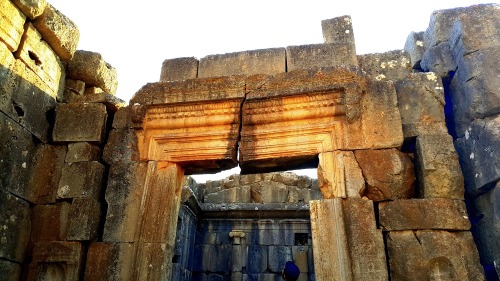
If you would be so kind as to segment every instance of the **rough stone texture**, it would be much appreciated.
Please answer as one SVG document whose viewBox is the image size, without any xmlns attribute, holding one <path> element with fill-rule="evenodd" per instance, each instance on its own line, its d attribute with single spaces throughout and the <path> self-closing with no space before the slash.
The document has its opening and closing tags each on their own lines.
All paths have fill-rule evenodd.
<svg viewBox="0 0 500 281">
<path fill-rule="evenodd" d="M 281 273 L 284 267 L 286 262 L 292 260 L 292 251 L 291 247 L 287 246 L 269 246 L 269 250 L 268 269 L 270 272 L 277 273 Z"/>
<path fill-rule="evenodd" d="M 455 200 L 436 198 L 430 199 L 420 199 L 398 200 L 379 203 L 379 214 L 380 224 L 385 231 L 402 230 L 421 230 L 430 229 L 453 230 L 470 230 L 470 224 L 464 202 L 459 200 Z"/>
<path fill-rule="evenodd" d="M 92 161 L 86 162 L 67 163 L 63 168 L 61 178 L 59 182 L 57 193 L 57 198 L 93 198 L 98 199 L 101 192 L 101 184 L 102 186 L 105 167 L 100 163 L 96 161 Z"/>
<path fill-rule="evenodd" d="M 406 139 L 418 136 L 422 134 L 441 133 L 447 133 L 445 122 L 444 108 L 445 102 L 442 81 L 433 73 L 412 73 L 406 78 L 395 82 L 395 86 L 398 98 L 398 105 L 401 116 L 401 121 L 403 128 L 403 134 Z"/>
<path fill-rule="evenodd" d="M 104 139 L 104 134 L 107 117 L 106 107 L 101 104 L 58 104 L 56 108 L 56 118 L 52 137 L 55 142 L 102 142 Z"/>
<path fill-rule="evenodd" d="M 37 150 L 33 160 L 34 162 L 33 170 L 30 176 L 29 186 L 28 201 L 37 204 L 44 204 L 55 203 L 56 197 L 56 192 L 59 182 L 64 164 L 64 160 L 66 157 L 66 146 L 61 146 L 41 144 L 37 146 Z"/>
<path fill-rule="evenodd" d="M 42 15 L 36 19 L 33 23 L 37 29 L 42 35 L 43 39 L 47 42 L 63 61 L 69 61 L 73 56 L 77 48 L 80 35 L 77 26 L 68 18 L 48 3 Z"/>
<path fill-rule="evenodd" d="M 66 237 L 68 241 L 89 241 L 95 240 L 98 236 L 98 232 L 100 223 L 101 209 L 101 204 L 93 198 L 74 198 L 71 205 L 70 216 L 71 219 L 69 223 Z"/>
<path fill-rule="evenodd" d="M 276 182 L 267 182 L 259 182 L 251 185 L 251 190 L 250 188 L 252 202 L 259 203 L 272 203 L 285 202 L 288 195 L 288 190 L 286 186 L 282 183 Z"/>
<path fill-rule="evenodd" d="M 249 245 L 248 248 L 248 257 L 247 272 L 250 273 L 258 273 L 263 272 L 267 269 L 268 263 L 268 247 L 263 246 Z"/>
<path fill-rule="evenodd" d="M 468 209 L 470 215 L 474 222 L 473 222 L 471 230 L 480 254 L 481 262 L 484 265 L 490 265 L 494 263 L 494 261 L 500 259 L 500 182 L 497 182 L 496 186 L 484 194 L 479 196 L 473 200 L 473 204 L 469 204 Z"/>
<path fill-rule="evenodd" d="M 468 8 L 462 7 L 458 8 L 439 10 L 433 11 L 430 17 L 429 25 L 428 26 L 424 33 L 424 45 L 426 49 L 437 45 L 442 42 L 448 42 L 450 35 L 452 29 L 455 21 L 459 15 L 465 12 Z M 477 7 L 476 5 L 471 7 Z"/>
<path fill-rule="evenodd" d="M 58 56 L 49 45 L 42 37 L 38 30 L 30 23 L 27 25 L 26 32 L 24 33 L 18 50 L 15 54 L 16 58 L 18 58 L 42 80 L 51 91 L 47 93 L 55 99 L 58 97 L 62 97 L 63 90 L 63 86 L 65 79 L 65 69 Z"/>
<path fill-rule="evenodd" d="M 43 280 L 79 280 L 83 255 L 83 246 L 77 242 L 57 242 L 40 242 L 35 244 L 32 253 L 32 261 L 29 266 L 28 281 Z"/>
<path fill-rule="evenodd" d="M 125 163 L 139 160 L 139 153 L 137 145 L 137 137 L 134 130 L 130 129 L 113 129 L 110 133 L 105 147 L 103 153 L 103 159 L 106 163 L 110 164 Z"/>
<path fill-rule="evenodd" d="M 87 90 L 84 96 L 73 96 L 69 98 L 68 103 L 92 103 L 105 104 L 106 108 L 109 113 L 114 113 L 120 108 L 126 105 L 126 102 L 119 98 L 113 95 L 104 92 L 93 94 L 87 94 Z"/>
<path fill-rule="evenodd" d="M 417 195 L 423 198 L 444 198 L 464 200 L 464 180 L 460 167 L 457 154 L 454 147 L 452 137 L 447 134 L 440 134 L 438 135 L 421 135 L 417 137 L 416 146 L 416 161 L 418 184 Z"/>
<path fill-rule="evenodd" d="M 343 210 L 346 229 L 346 235 L 348 239 L 349 250 L 351 261 L 353 280 L 388 280 L 388 274 L 386 264 L 386 258 L 383 238 L 381 229 L 377 229 L 373 202 L 365 198 L 361 199 L 355 198 L 349 198 L 342 201 Z"/>
<path fill-rule="evenodd" d="M 58 202 L 57 204 L 51 205 L 37 205 L 33 208 L 32 215 L 32 228 L 31 243 L 54 241 L 61 241 L 65 240 L 69 222 L 73 219 L 70 215 L 71 204 L 67 202 Z"/>
<path fill-rule="evenodd" d="M 250 186 L 243 186 L 241 187 L 237 187 L 224 190 L 218 192 L 205 195 L 204 200 L 205 203 L 214 203 L 218 204 L 222 203 L 231 202 L 248 203 L 252 202 L 251 199 Z"/>
<path fill-rule="evenodd" d="M 163 243 L 136 243 L 137 250 L 135 268 L 135 280 L 167 280 L 171 277 L 172 267 L 171 259 L 172 247 Z"/>
<path fill-rule="evenodd" d="M 102 280 L 116 281 L 123 280 L 133 280 L 133 269 L 135 247 L 133 243 L 114 243 L 94 242 L 90 244 L 88 251 L 84 279 L 85 281 Z"/>
<path fill-rule="evenodd" d="M 395 149 L 388 149 L 384 150 L 358 150 L 354 152 L 356 159 L 360 166 L 367 185 L 366 190 L 364 195 L 374 201 L 381 201 L 391 199 L 400 199 L 411 198 L 414 192 L 415 176 L 413 163 L 407 155 Z"/>
<path fill-rule="evenodd" d="M 497 182 L 500 178 L 500 114 L 495 117 L 475 120 L 469 129 L 465 133 L 465 137 L 455 140 L 455 146 L 460 158 L 460 162 L 465 181 L 466 194 L 470 196 L 477 195 L 485 191 Z"/>
<path fill-rule="evenodd" d="M 447 42 L 442 42 L 435 46 L 428 47 L 425 51 L 420 64 L 421 68 L 425 71 L 435 72 L 439 77 L 443 78 L 447 78 L 452 77 L 457 68 L 457 64 L 453 58 L 450 47 L 449 43 Z"/>
<path fill-rule="evenodd" d="M 109 172 L 108 180 L 105 197 L 108 204 L 103 237 L 103 241 L 110 242 L 132 242 L 137 241 L 137 224 L 140 216 L 139 212 L 143 196 L 147 170 L 148 162 L 131 162 L 112 165 Z"/>
<path fill-rule="evenodd" d="M 33 20 L 34 19 L 40 16 L 44 11 L 47 5 L 47 4 L 46 0 L 12 0 L 13 3 L 28 17 Z"/>
<path fill-rule="evenodd" d="M 0 276 L 2 276 L 2 280 L 5 281 L 18 281 L 20 280 L 21 272 L 21 266 L 20 264 L 4 260 L 0 260 Z"/>
<path fill-rule="evenodd" d="M 341 65 L 354 66 L 358 66 L 358 60 L 357 58 L 354 44 L 348 43 L 329 43 L 325 44 L 317 44 L 294 46 L 290 46 L 286 47 L 286 64 L 288 72 L 299 69 L 308 69 L 322 67 L 328 67 Z"/>
<path fill-rule="evenodd" d="M 362 171 L 353 153 L 349 151 L 347 152 L 343 152 L 344 169 L 345 179 L 345 186 L 348 199 L 349 198 L 359 198 L 363 196 L 366 190 L 366 186 Z"/>
<path fill-rule="evenodd" d="M 130 128 L 131 125 L 132 111 L 131 107 L 126 106 L 128 107 L 122 107 L 118 109 L 115 113 L 113 120 L 112 128 L 115 129 L 126 129 Z"/>
<path fill-rule="evenodd" d="M 214 77 L 236 75 L 248 75 L 261 74 L 274 75 L 279 73 L 286 72 L 286 56 L 284 48 L 275 48 L 273 49 L 268 49 L 256 50 L 233 53 L 214 55 L 210 55 L 200 59 L 198 71 L 198 78 Z"/>
<path fill-rule="evenodd" d="M 411 32 L 408 36 L 405 43 L 404 50 L 406 51 L 410 58 L 411 64 L 413 69 L 420 69 L 420 62 L 421 60 L 425 50 L 424 46 L 423 37 L 424 32 L 420 32 Z"/>
<path fill-rule="evenodd" d="M 6 44 L 8 49 L 12 52 L 16 51 L 21 40 L 21 38 L 24 32 L 24 25 L 26 17 L 11 1 L 1 1 L 0 6 L 0 18 L 1 22 L 0 29 L 0 41 Z"/>
<path fill-rule="evenodd" d="M 109 94 L 115 94 L 118 85 L 116 69 L 104 61 L 99 53 L 91 52 L 90 51 L 76 50 L 72 59 L 68 64 L 67 69 L 67 78 L 76 79 L 84 81 L 89 86 L 97 86 L 101 88 Z"/>
<path fill-rule="evenodd" d="M 409 56 L 405 50 L 394 50 L 389 52 L 360 55 L 358 56 L 358 60 L 360 68 L 367 72 L 368 75 L 374 79 L 379 81 L 384 80 L 390 80 L 394 81 L 404 79 L 407 75 L 411 73 L 412 69 L 411 61 Z"/>
<path fill-rule="evenodd" d="M 69 143 L 65 161 L 67 163 L 81 162 L 92 161 L 98 161 L 100 158 L 100 153 L 101 151 L 99 146 L 90 143 L 84 142 L 78 142 L 76 143 Z"/>
<path fill-rule="evenodd" d="M 469 232 L 424 231 L 396 231 L 394 232 L 389 232 L 386 238 L 391 279 L 395 281 L 402 280 L 485 280 L 483 272 L 472 237 Z"/>
<path fill-rule="evenodd" d="M 160 82 L 171 81 L 176 81 L 181 80 L 192 79 L 197 78 L 199 61 L 194 57 L 183 57 L 181 58 L 167 59 L 163 61 L 160 76 Z"/>
<path fill-rule="evenodd" d="M 74 97 L 79 95 L 83 95 L 85 92 L 85 82 L 78 80 L 70 79 L 66 79 L 65 81 L 63 98 L 62 102 L 68 102 Z"/>
<path fill-rule="evenodd" d="M 27 200 L 30 196 L 29 179 L 28 175 L 32 173 L 33 169 L 33 159 L 36 153 L 36 148 L 31 134 L 9 118 L 0 112 L 0 189 L 7 190 L 19 197 L 23 198 Z"/>
<path fill-rule="evenodd" d="M 318 154 L 319 160 L 317 171 L 318 175 L 318 184 L 323 198 L 327 199 L 338 198 L 346 198 L 346 188 L 343 155 L 340 151 L 335 151 L 331 152 L 327 152 Z"/>
<path fill-rule="evenodd" d="M 24 262 L 26 251 L 28 245 L 31 228 L 30 216 L 31 212 L 28 202 L 18 198 L 10 193 L 0 188 L 0 258 L 20 263 Z"/>
<path fill-rule="evenodd" d="M 346 15 L 347 16 L 342 16 L 330 19 L 322 20 L 321 22 L 322 30 L 324 41 L 324 43 L 346 43 L 351 44 L 354 48 L 355 44 L 355 39 L 352 24 L 352 20 L 350 16 Z"/>
</svg>

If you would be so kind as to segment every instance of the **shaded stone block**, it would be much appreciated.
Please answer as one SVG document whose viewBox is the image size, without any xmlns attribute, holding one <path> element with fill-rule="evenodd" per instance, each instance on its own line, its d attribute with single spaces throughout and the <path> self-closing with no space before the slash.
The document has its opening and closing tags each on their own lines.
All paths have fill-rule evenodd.
<svg viewBox="0 0 500 281">
<path fill-rule="evenodd" d="M 272 182 L 262 181 L 264 182 L 259 182 L 251 185 L 250 188 L 251 198 L 252 202 L 259 203 L 282 203 L 287 201 L 288 191 L 287 187 L 283 184 L 278 182 Z"/>
<path fill-rule="evenodd" d="M 103 181 L 103 177 L 105 168 L 101 163 L 94 161 L 89 162 L 83 162 L 69 163 L 64 166 L 62 171 L 62 175 L 58 185 L 57 198 L 99 198 Z"/>
<path fill-rule="evenodd" d="M 385 231 L 402 230 L 438 229 L 447 230 L 470 230 L 470 225 L 469 218 L 467 214 L 464 202 L 459 200 L 453 200 L 436 198 L 430 199 L 420 199 L 398 200 L 383 202 L 379 204 L 379 214 L 380 224 Z"/>
<path fill-rule="evenodd" d="M 197 78 L 199 61 L 194 57 L 183 57 L 181 58 L 167 59 L 163 61 L 160 76 L 160 82 L 167 81 L 176 81 L 180 80 L 193 79 Z"/>
<path fill-rule="evenodd" d="M 359 198 L 363 196 L 366 188 L 365 180 L 363 176 L 362 171 L 352 151 L 348 151 L 343 153 L 344 170 L 345 178 L 345 183 L 346 193 L 348 198 Z"/>
<path fill-rule="evenodd" d="M 440 10 L 436 10 L 432 12 L 428 26 L 424 33 L 424 46 L 426 49 L 437 45 L 443 42 L 448 42 L 455 21 L 460 14 L 466 12 L 471 8 L 463 7 L 458 8 L 446 9 Z"/>
<path fill-rule="evenodd" d="M 66 155 L 67 148 L 64 146 L 41 144 L 37 146 L 37 150 L 33 160 L 34 164 L 32 173 L 30 174 L 28 201 L 37 204 L 44 204 L 55 203 L 56 199 L 56 193 L 57 189 L 64 165 L 64 160 L 67 156 Z"/>
<path fill-rule="evenodd" d="M 0 188 L 9 191 L 17 196 L 26 199 L 30 198 L 29 177 L 33 170 L 33 159 L 36 153 L 36 149 L 32 135 L 7 116 L 0 112 Z"/>
<path fill-rule="evenodd" d="M 105 196 L 108 206 L 104 228 L 103 241 L 110 242 L 133 242 L 138 240 L 137 234 L 140 215 L 138 211 L 141 207 L 148 166 L 147 162 L 132 162 L 130 163 L 112 165 L 109 171 L 108 181 Z"/>
<path fill-rule="evenodd" d="M 112 128 L 115 129 L 127 129 L 131 127 L 132 115 L 132 110 L 131 108 L 127 106 L 128 107 L 120 107 L 115 113 L 113 120 Z"/>
<path fill-rule="evenodd" d="M 308 256 L 310 251 L 312 251 L 309 246 L 292 246 L 292 259 L 291 259 L 297 266 L 299 268 L 302 275 L 306 275 L 310 271 L 309 267 L 309 263 Z M 312 267 L 314 266 L 311 266 L 311 271 L 314 271 Z"/>
<path fill-rule="evenodd" d="M 201 263 L 201 272 L 230 272 L 231 266 L 230 267 L 231 261 L 231 255 L 232 245 L 200 245 L 196 247 L 196 251 L 199 251 L 199 257 L 202 257 L 200 261 Z M 249 254 L 249 258 L 251 257 Z"/>
<path fill-rule="evenodd" d="M 328 43 L 326 44 L 317 44 L 294 46 L 290 46 L 286 47 L 286 52 L 287 70 L 288 72 L 299 69 L 307 69 L 343 65 L 358 66 L 358 61 L 354 44 L 348 43 Z"/>
<path fill-rule="evenodd" d="M 451 49 L 449 44 L 446 40 L 446 42 L 442 42 L 435 46 L 428 47 L 425 51 L 421 61 L 420 65 L 423 70 L 427 72 L 432 72 L 436 73 L 439 77 L 443 78 L 447 78 L 452 77 L 457 68 L 457 64 L 452 55 Z"/>
<path fill-rule="evenodd" d="M 66 235 L 69 224 L 73 218 L 70 214 L 71 204 L 66 202 L 59 202 L 54 205 L 37 205 L 33 208 L 32 223 L 32 228 L 31 243 L 55 241 L 62 241 L 66 239 Z"/>
<path fill-rule="evenodd" d="M 360 68 L 367 72 L 369 76 L 378 81 L 385 81 L 390 80 L 394 81 L 403 79 L 412 72 L 411 60 L 408 54 L 405 50 L 394 50 L 389 52 L 360 55 L 357 56 Z"/>
<path fill-rule="evenodd" d="M 211 193 L 204 196 L 204 203 L 214 203 L 218 204 L 225 203 L 252 203 L 251 199 L 250 186 L 244 186 L 240 187 L 236 187 L 219 191 L 220 192 Z"/>
<path fill-rule="evenodd" d="M 423 37 L 424 32 L 420 32 L 411 32 L 408 36 L 405 43 L 404 50 L 406 51 L 410 58 L 411 64 L 413 69 L 420 69 L 420 62 L 425 51 Z"/>
<path fill-rule="evenodd" d="M 433 73 L 412 73 L 404 79 L 396 81 L 394 84 L 398 98 L 398 105 L 401 116 L 401 121 L 403 128 L 403 134 L 406 139 L 415 137 L 421 134 L 443 133 L 447 133 L 445 122 L 444 108 L 445 102 L 442 81 Z"/>
<path fill-rule="evenodd" d="M 46 0 L 12 0 L 13 3 L 28 17 L 33 20 L 34 19 L 41 15 L 44 11 L 47 4 Z"/>
<path fill-rule="evenodd" d="M 236 75 L 248 75 L 261 74 L 274 75 L 279 73 L 286 72 L 286 56 L 284 48 L 276 48 L 272 49 L 265 49 L 240 52 L 214 55 L 210 55 L 200 59 L 198 70 L 198 78 L 214 77 Z"/>
<path fill-rule="evenodd" d="M 31 211 L 28 202 L 21 199 L 2 189 L 0 189 L 0 238 L 0 258 L 20 263 L 24 262 L 26 251 L 28 245 L 31 228 L 31 223 L 30 219 Z"/>
<path fill-rule="evenodd" d="M 69 62 L 67 68 L 67 77 L 73 79 L 81 80 L 90 86 L 97 86 L 110 94 L 115 94 L 118 85 L 117 78 L 117 73 L 116 69 L 104 61 L 99 53 L 91 52 L 89 51 L 77 50 L 74 54 L 73 58 Z"/>
<path fill-rule="evenodd" d="M 133 272 L 134 268 L 131 266 L 135 260 L 135 247 L 133 243 L 116 243 L 94 242 L 89 245 L 86 263 L 84 281 L 103 280 L 117 281 L 120 280 L 133 280 Z"/>
<path fill-rule="evenodd" d="M 353 152 L 360 166 L 367 185 L 364 196 L 374 201 L 381 201 L 391 199 L 403 199 L 412 197 L 414 190 L 415 179 L 414 166 L 409 156 L 395 149 L 387 149 L 383 150 L 357 150 Z"/>
<path fill-rule="evenodd" d="M 85 82 L 78 80 L 70 79 L 66 79 L 65 82 L 64 88 L 63 99 L 62 101 L 66 103 L 73 99 L 74 97 L 79 95 L 83 95 L 85 91 Z"/>
<path fill-rule="evenodd" d="M 56 110 L 56 118 L 52 137 L 55 142 L 102 142 L 104 138 L 104 134 L 107 118 L 107 114 L 105 106 L 101 104 L 58 104 Z"/>
<path fill-rule="evenodd" d="M 21 38 L 24 32 L 24 24 L 27 17 L 10 1 L 2 1 L 0 4 L 0 18 L 1 22 L 0 27 L 0 41 L 6 44 L 9 50 L 12 52 L 16 51 L 21 40 Z"/>
<path fill-rule="evenodd" d="M 416 146 L 416 161 L 418 184 L 417 193 L 419 197 L 426 198 L 443 198 L 464 200 L 464 180 L 460 167 L 457 154 L 454 147 L 452 137 L 447 134 L 441 134 L 439 135 L 421 135 L 417 137 Z"/>
<path fill-rule="evenodd" d="M 16 281 L 20 280 L 21 272 L 21 266 L 20 264 L 4 260 L 0 260 L 0 276 L 2 276 L 2 280 L 5 281 Z"/>
<path fill-rule="evenodd" d="M 456 140 L 455 144 L 460 160 L 461 167 L 464 174 L 466 194 L 472 196 L 480 194 L 490 188 L 500 179 L 500 115 L 489 118 L 475 120 L 465 133 L 465 136 Z"/>
<path fill-rule="evenodd" d="M 81 244 L 77 242 L 40 242 L 35 244 L 32 253 L 32 261 L 29 267 L 29 271 L 27 280 L 31 281 L 38 280 L 79 280 L 80 272 L 82 268 L 83 248 Z"/>
<path fill-rule="evenodd" d="M 324 43 L 345 43 L 350 44 L 355 48 L 355 41 L 351 18 L 348 14 L 344 16 L 342 16 L 330 19 L 322 20 L 321 22 L 322 30 L 324 41 Z"/>
<path fill-rule="evenodd" d="M 33 23 L 44 39 L 60 57 L 62 61 L 70 61 L 77 48 L 80 36 L 78 28 L 71 20 L 56 9 L 51 4 L 47 4 L 42 15 L 36 19 Z"/>
<path fill-rule="evenodd" d="M 281 273 L 283 269 L 286 262 L 292 260 L 292 251 L 291 247 L 287 246 L 269 246 L 268 251 L 268 268 L 270 272 L 277 273 Z"/>
<path fill-rule="evenodd" d="M 65 69 L 59 58 L 47 42 L 43 40 L 41 35 L 31 22 L 27 27 L 15 56 L 18 58 L 42 80 L 50 90 L 49 94 L 55 99 L 62 96 L 64 80 L 65 80 Z"/>
<path fill-rule="evenodd" d="M 476 249 L 470 232 L 423 231 L 396 231 L 388 233 L 386 239 L 390 269 L 391 280 L 485 280 L 482 267 L 480 265 Z"/>
<path fill-rule="evenodd" d="M 497 182 L 496 186 L 490 190 L 474 199 L 472 204 L 469 205 L 468 211 L 473 221 L 471 231 L 474 236 L 481 260 L 481 264 L 486 265 L 490 265 L 494 263 L 494 261 L 500 259 L 500 182 Z"/>
<path fill-rule="evenodd" d="M 105 147 L 103 151 L 103 159 L 106 163 L 110 164 L 114 164 L 125 163 L 133 161 L 138 161 L 140 157 L 137 142 L 137 137 L 135 131 L 132 129 L 113 129 L 110 133 Z"/>
<path fill-rule="evenodd" d="M 67 163 L 81 162 L 92 161 L 98 161 L 100 157 L 101 150 L 99 146 L 89 143 L 85 142 L 79 142 L 75 143 L 68 143 L 68 150 L 65 161 Z"/>
<path fill-rule="evenodd" d="M 70 215 L 71 219 L 69 223 L 66 237 L 68 241 L 90 241 L 95 240 L 98 236 L 98 232 L 100 223 L 101 211 L 101 204 L 93 198 L 74 198 L 71 205 Z"/>
<path fill-rule="evenodd" d="M 248 263 L 246 268 L 248 273 L 258 273 L 265 272 L 268 266 L 268 247 L 266 246 L 261 246 L 249 245 L 247 250 L 248 252 Z"/>
<path fill-rule="evenodd" d="M 168 280 L 167 277 L 169 277 L 172 270 L 172 247 L 164 243 L 136 243 L 137 250 L 135 268 L 134 268 L 136 280 Z"/>
</svg>

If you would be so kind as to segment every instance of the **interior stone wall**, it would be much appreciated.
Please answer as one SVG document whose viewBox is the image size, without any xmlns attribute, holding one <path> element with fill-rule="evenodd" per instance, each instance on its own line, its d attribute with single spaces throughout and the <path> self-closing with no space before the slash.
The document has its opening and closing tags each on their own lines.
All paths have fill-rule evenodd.
<svg viewBox="0 0 500 281">
<path fill-rule="evenodd" d="M 246 247 L 269 253 L 277 244 L 258 246 L 241 241 L 240 232 L 226 233 L 241 222 L 243 230 L 251 228 L 260 221 L 245 222 L 241 216 L 259 204 L 259 213 L 268 217 L 278 213 L 299 221 L 300 229 L 312 229 L 314 255 L 314 277 L 319 280 L 333 272 L 341 272 L 343 280 L 417 280 L 423 277 L 456 280 L 496 280 L 500 271 L 499 158 L 499 80 L 500 8 L 498 4 L 487 4 L 433 12 L 427 30 L 410 34 L 403 49 L 376 54 L 356 54 L 351 20 L 348 16 L 322 21 L 325 43 L 214 55 L 201 58 L 168 59 L 163 64 L 160 82 L 146 85 L 134 97 L 130 106 L 113 96 L 117 85 L 117 71 L 96 52 L 77 50 L 79 34 L 76 24 L 44 1 L 2 0 L 0 4 L 0 222 L 0 276 L 6 280 L 62 279 L 67 280 L 138 280 L 144 277 L 167 278 L 173 273 L 192 279 L 226 280 L 231 274 L 212 273 L 197 255 L 210 255 L 225 248 L 199 242 L 217 225 L 216 216 L 234 216 L 216 228 L 219 234 L 230 241 L 232 255 Z M 225 109 L 243 110 L 252 117 L 233 123 L 219 132 L 235 148 L 226 156 L 225 145 L 217 152 L 227 158 L 197 166 L 196 158 L 176 163 L 175 157 L 191 156 L 190 151 L 168 148 L 178 168 L 149 160 L 138 147 L 145 112 L 156 106 L 165 106 L 165 95 L 194 94 L 169 105 L 190 112 L 197 110 L 189 105 L 207 93 L 217 100 L 221 92 L 232 96 Z M 259 117 L 259 98 L 288 96 L 283 105 L 304 105 L 308 110 L 299 116 L 327 118 L 314 110 L 316 103 L 292 97 L 322 88 L 331 90 L 334 98 L 364 92 L 362 101 L 345 99 L 346 114 L 332 114 L 350 124 L 351 139 L 330 138 L 331 142 L 305 157 L 244 162 L 253 157 L 252 142 L 258 147 L 259 137 L 252 131 L 272 113 Z M 209 186 L 186 192 L 178 229 L 183 242 L 175 247 L 156 237 L 176 225 L 163 213 L 175 208 L 156 210 L 155 193 L 164 190 L 150 182 L 166 178 L 174 183 L 184 168 L 186 173 L 213 172 L 237 165 L 236 152 L 239 139 L 241 143 L 242 169 L 247 173 L 305 166 L 318 166 L 318 187 L 324 199 L 315 201 L 318 190 L 275 186 L 270 190 L 257 188 L 229 188 L 204 195 Z M 220 198 L 244 197 L 250 189 L 250 205 L 234 206 L 230 213 Z M 263 204 L 268 197 L 282 194 L 288 192 L 279 212 Z M 268 259 L 265 280 L 274 279 L 281 260 Z M 273 249 L 296 261 L 292 244 Z M 272 229 L 281 229 L 282 221 L 273 217 L 268 219 Z M 244 270 L 230 268 L 237 280 L 243 280 Z M 201 124 L 203 120 L 187 120 L 186 126 Z M 296 215 L 310 214 L 310 224 Z M 363 128 L 355 132 L 353 124 L 359 121 Z M 194 261 L 186 260 L 186 252 L 195 255 Z M 155 218 L 167 225 L 149 224 Z M 193 232 L 194 224 L 206 230 Z M 215 216 L 204 221 L 202 213 Z M 246 271 L 248 281 L 256 277 Z M 286 121 L 283 127 L 299 123 Z M 213 248 L 205 253 L 202 247 Z M 334 84 L 341 88 L 327 88 Z"/>
</svg>

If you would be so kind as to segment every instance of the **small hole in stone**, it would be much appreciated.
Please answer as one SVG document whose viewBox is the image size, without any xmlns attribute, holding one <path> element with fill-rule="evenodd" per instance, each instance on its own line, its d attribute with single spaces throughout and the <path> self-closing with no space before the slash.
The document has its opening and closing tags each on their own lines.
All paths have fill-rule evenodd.
<svg viewBox="0 0 500 281">
<path fill-rule="evenodd" d="M 308 233 L 295 233 L 295 238 L 294 245 L 308 245 Z"/>
<path fill-rule="evenodd" d="M 28 51 L 28 54 L 31 60 L 32 59 L 38 67 L 39 66 L 42 64 L 42 63 L 38 56 L 34 53 L 32 51 Z"/>
<path fill-rule="evenodd" d="M 24 111 L 19 105 L 15 104 L 13 106 L 16 113 L 19 117 L 23 117 L 24 115 Z"/>
<path fill-rule="evenodd" d="M 178 255 L 174 255 L 172 258 L 172 263 L 180 263 L 180 256 Z"/>
</svg>

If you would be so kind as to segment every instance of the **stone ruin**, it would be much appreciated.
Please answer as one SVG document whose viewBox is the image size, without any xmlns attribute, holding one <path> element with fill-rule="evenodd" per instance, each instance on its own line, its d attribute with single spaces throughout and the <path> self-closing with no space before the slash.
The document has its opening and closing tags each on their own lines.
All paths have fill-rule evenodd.
<svg viewBox="0 0 500 281">
<path fill-rule="evenodd" d="M 1 0 L 0 5 L 0 271 L 1 280 L 279 280 L 283 262 L 293 259 L 301 269 L 301 280 L 497 280 L 500 269 L 500 76 L 500 6 L 493 3 L 433 12 L 427 31 L 410 33 L 403 50 L 357 56 L 350 17 L 346 16 L 322 21 L 325 43 L 206 56 L 199 60 L 195 58 L 168 59 L 163 63 L 160 82 L 147 84 L 134 95 L 129 105 L 114 96 L 117 84 L 116 70 L 97 53 L 77 49 L 79 34 L 75 24 L 45 1 Z M 220 181 L 198 184 L 186 175 L 218 172 L 239 165 L 242 173 Z M 318 181 L 279 171 L 317 167 Z"/>
</svg>

